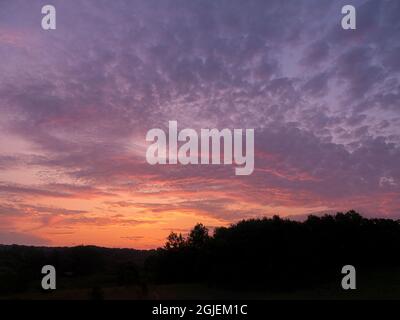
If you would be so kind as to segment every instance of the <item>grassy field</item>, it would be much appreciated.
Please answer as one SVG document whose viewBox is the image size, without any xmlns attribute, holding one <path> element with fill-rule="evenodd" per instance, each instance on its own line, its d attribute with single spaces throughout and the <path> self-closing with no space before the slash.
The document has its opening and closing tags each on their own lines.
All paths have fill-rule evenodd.
<svg viewBox="0 0 400 320">
<path fill-rule="evenodd" d="M 26 299 L 41 300 L 45 299 L 56 300 L 70 300 L 75 299 L 79 300 L 96 299 L 124 300 L 163 299 L 181 300 L 232 299 L 270 300 L 281 299 L 297 300 L 314 299 L 400 299 L 400 270 L 394 269 L 387 269 L 380 272 L 368 272 L 357 275 L 357 289 L 345 291 L 340 287 L 340 282 L 326 284 L 317 288 L 287 292 L 250 291 L 228 290 L 196 283 L 188 284 L 152 285 L 142 286 L 111 286 L 84 288 L 86 287 L 71 288 L 71 285 L 78 285 L 70 283 L 70 279 L 60 279 L 61 287 L 55 291 L 45 292 L 31 290 L 22 294 L 4 296 L 5 299 Z M 68 280 L 69 286 L 62 288 L 62 282 Z M 95 277 L 92 281 L 92 284 L 96 281 Z"/>
</svg>

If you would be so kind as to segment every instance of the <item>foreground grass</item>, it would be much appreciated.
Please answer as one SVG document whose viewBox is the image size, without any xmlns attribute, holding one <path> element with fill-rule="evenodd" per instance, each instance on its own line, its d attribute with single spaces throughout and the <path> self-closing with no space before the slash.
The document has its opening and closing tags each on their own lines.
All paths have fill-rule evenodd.
<svg viewBox="0 0 400 320">
<path fill-rule="evenodd" d="M 357 275 L 357 289 L 346 291 L 340 288 L 340 280 L 336 283 L 331 283 L 319 286 L 312 289 L 302 290 L 297 290 L 289 292 L 277 292 L 242 290 L 229 290 L 197 283 L 187 284 L 177 284 L 130 286 L 117 286 L 107 283 L 103 288 L 99 285 L 90 287 L 83 287 L 74 283 L 72 285 L 78 288 L 72 288 L 70 282 L 68 287 L 62 287 L 54 291 L 47 292 L 31 290 L 25 293 L 4 296 L 0 298 L 7 299 L 52 300 L 82 300 L 95 299 L 118 300 L 144 300 L 151 299 L 160 300 L 164 299 L 179 300 L 190 300 L 235 299 L 276 300 L 280 299 L 291 300 L 346 299 L 400 299 L 400 270 L 396 269 L 386 269 L 379 272 L 372 271 Z M 60 279 L 60 284 L 67 279 Z"/>
</svg>

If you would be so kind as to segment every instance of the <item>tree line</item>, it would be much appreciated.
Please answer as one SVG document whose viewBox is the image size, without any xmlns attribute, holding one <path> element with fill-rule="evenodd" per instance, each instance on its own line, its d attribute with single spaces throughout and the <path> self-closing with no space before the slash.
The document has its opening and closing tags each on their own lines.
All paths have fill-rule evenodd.
<svg viewBox="0 0 400 320">
<path fill-rule="evenodd" d="M 196 225 L 186 237 L 173 232 L 168 236 L 165 246 L 146 260 L 147 271 L 155 281 L 168 283 L 173 282 L 202 282 L 213 286 L 218 285 L 230 288 L 250 289 L 289 290 L 312 287 L 337 280 L 340 284 L 341 268 L 345 265 L 354 265 L 359 270 L 365 270 L 388 267 L 400 266 L 400 222 L 389 219 L 368 219 L 353 211 L 332 215 L 316 216 L 310 215 L 303 223 L 278 217 L 244 220 L 230 226 L 217 228 L 211 236 L 208 230 L 203 224 Z"/>
<path fill-rule="evenodd" d="M 227 227 L 216 228 L 212 234 L 203 224 L 198 224 L 186 235 L 171 232 L 164 246 L 155 250 L 111 249 L 88 246 L 82 246 L 71 248 L 56 248 L 13 246 L 0 246 L 0 294 L 33 290 L 39 286 L 41 277 L 40 271 L 43 265 L 54 265 L 57 271 L 57 290 L 68 288 L 99 288 L 110 286 L 140 286 L 145 293 L 149 284 L 201 283 L 205 285 L 235 290 L 255 290 L 288 291 L 306 288 L 314 288 L 336 280 L 339 285 L 342 276 L 341 269 L 344 265 L 354 265 L 358 270 L 381 270 L 388 267 L 400 267 L 400 224 L 398 220 L 376 218 L 372 219 L 366 218 L 354 211 L 332 215 L 316 216 L 311 215 L 304 221 L 295 221 L 278 217 L 243 220 Z"/>
</svg>

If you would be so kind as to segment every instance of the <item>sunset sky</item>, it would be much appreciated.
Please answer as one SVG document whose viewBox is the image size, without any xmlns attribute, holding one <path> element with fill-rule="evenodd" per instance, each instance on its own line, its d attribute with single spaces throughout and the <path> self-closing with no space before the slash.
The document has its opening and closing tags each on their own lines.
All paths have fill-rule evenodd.
<svg viewBox="0 0 400 320">
<path fill-rule="evenodd" d="M 276 214 L 300 218 L 306 215 L 355 209 L 366 216 L 400 218 L 400 1 L 264 0 L 139 0 L 76 0 L 70 1 L 0 0 L 0 243 L 11 243 L 56 246 L 90 244 L 113 247 L 152 248 L 162 245 L 170 231 L 186 233 L 198 221 L 211 228 L 228 225 L 239 220 Z M 178 128 L 255 128 L 255 170 L 250 176 L 236 176 L 231 165 L 149 165 L 146 161 L 146 132 L 153 128 L 167 128 L 169 120 L 178 120 Z M 52 3 L 57 9 L 57 30 L 44 31 L 41 27 L 41 6 Z M 351 3 L 357 8 L 357 30 L 342 30 L 341 25 L 341 7 Z"/>
</svg>

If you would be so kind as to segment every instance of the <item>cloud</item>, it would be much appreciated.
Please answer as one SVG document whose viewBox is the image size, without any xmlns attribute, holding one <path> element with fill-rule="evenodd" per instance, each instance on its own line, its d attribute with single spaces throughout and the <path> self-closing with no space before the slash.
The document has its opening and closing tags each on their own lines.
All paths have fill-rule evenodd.
<svg viewBox="0 0 400 320">
<path fill-rule="evenodd" d="M 0 229 L 0 244 L 7 245 L 15 244 L 20 245 L 28 245 L 41 246 L 50 245 L 51 241 L 47 239 L 41 237 L 26 233 L 11 232 L 5 231 Z"/>
<path fill-rule="evenodd" d="M 394 216 L 400 208 L 396 195 L 399 191 L 400 134 L 399 130 L 400 72 L 398 57 L 400 42 L 398 35 L 400 5 L 395 1 L 356 0 L 358 28 L 353 32 L 344 32 L 338 23 L 342 1 L 249 1 L 245 3 L 225 0 L 208 2 L 169 1 L 79 1 L 75 4 L 55 0 L 54 4 L 60 14 L 56 32 L 41 32 L 34 12 L 40 12 L 41 1 L 10 1 L 1 3 L 0 18 L 0 109 L 2 113 L 0 134 L 11 138 L 0 148 L 0 213 L 3 223 L 9 222 L 30 206 L 35 215 L 33 228 L 122 225 L 139 226 L 150 222 L 146 217 L 161 218 L 182 213 L 211 217 L 227 222 L 256 215 L 295 214 L 328 210 L 357 208 L 369 214 Z M 256 128 L 256 148 L 255 171 L 250 177 L 233 177 L 233 168 L 225 166 L 149 166 L 145 160 L 145 133 L 155 127 L 166 129 L 169 120 L 177 120 L 179 128 Z M 22 176 L 25 169 L 30 169 L 34 178 Z M 117 211 L 125 214 L 121 217 L 107 216 Z M 54 201 L 60 202 L 60 208 L 53 207 Z"/>
<path fill-rule="evenodd" d="M 38 186 L 33 186 L 13 184 L 9 184 L 4 182 L 0 184 L 0 196 L 6 197 L 10 195 L 22 195 L 28 197 L 42 197 L 65 198 L 91 198 L 112 195 L 109 193 L 101 190 L 91 186 L 85 185 L 53 184 L 45 184 Z"/>
</svg>

